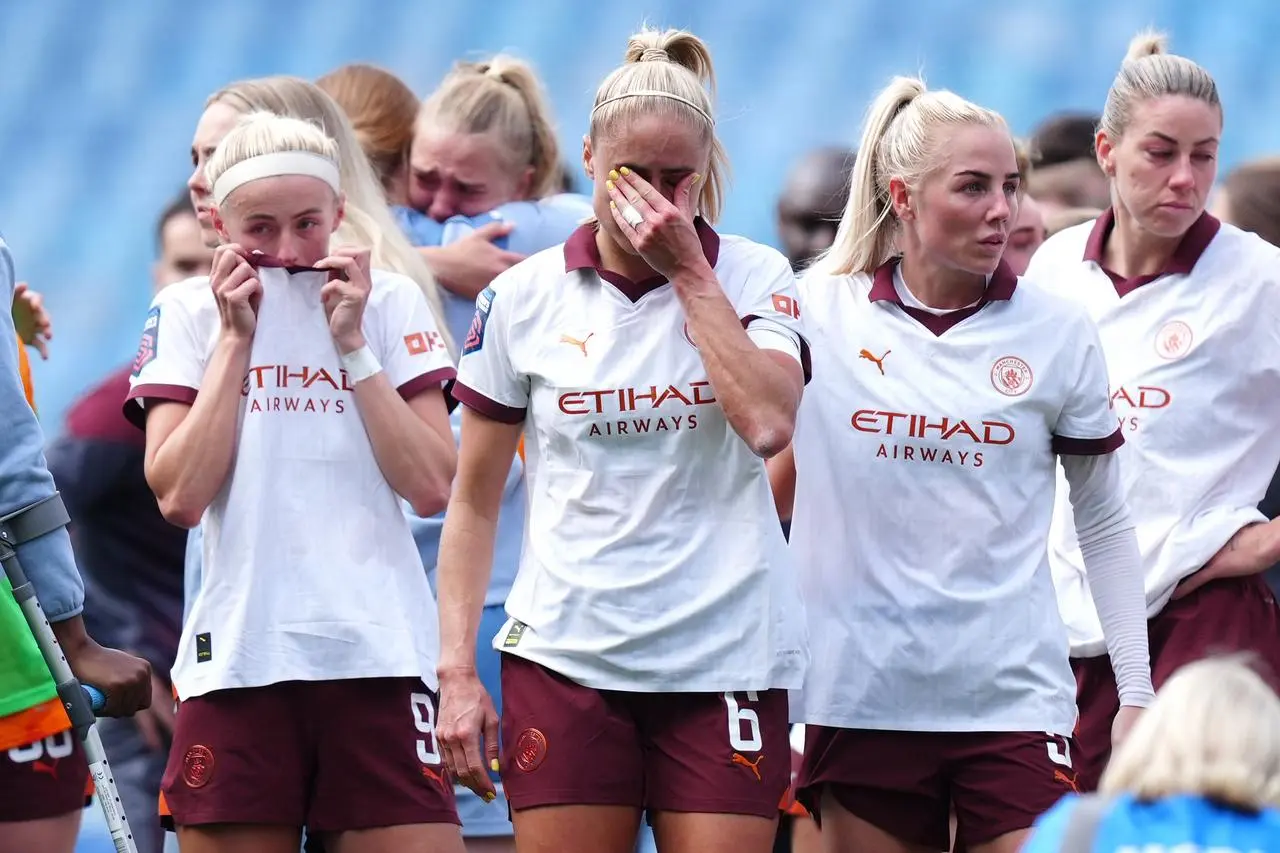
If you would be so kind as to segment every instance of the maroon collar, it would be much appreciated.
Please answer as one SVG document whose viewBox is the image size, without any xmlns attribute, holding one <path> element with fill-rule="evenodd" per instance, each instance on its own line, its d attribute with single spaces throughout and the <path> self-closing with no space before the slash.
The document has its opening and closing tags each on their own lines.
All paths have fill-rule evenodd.
<svg viewBox="0 0 1280 853">
<path fill-rule="evenodd" d="M 1141 286 L 1167 275 L 1191 273 L 1200 258 L 1220 229 L 1222 223 L 1206 211 L 1202 213 L 1187 231 L 1162 269 L 1154 274 L 1126 278 L 1106 268 L 1103 262 L 1105 246 L 1115 226 L 1114 208 L 1108 208 L 1096 220 L 1085 245 L 1083 260 L 1094 262 L 1111 278 L 1119 296 L 1124 296 Z"/>
<path fill-rule="evenodd" d="M 1002 259 L 991 277 L 981 300 L 973 306 L 939 315 L 928 311 L 904 305 L 900 298 L 894 285 L 894 273 L 902 257 L 894 257 L 876 269 L 868 299 L 873 302 L 888 302 L 896 305 L 908 315 L 939 336 L 960 322 L 975 314 L 991 301 L 1009 301 L 1017 288 L 1018 278 Z"/>
<path fill-rule="evenodd" d="M 267 255 L 263 253 L 250 254 L 247 259 L 252 267 L 282 268 L 290 275 L 301 272 L 322 271 L 310 266 L 289 266 L 279 259 L 273 256 Z"/>
<path fill-rule="evenodd" d="M 668 282 L 663 276 L 657 275 L 635 282 L 618 273 L 603 268 L 603 264 L 596 241 L 597 224 L 589 223 L 577 228 L 566 241 L 564 249 L 566 273 L 584 269 L 591 269 L 601 278 L 608 281 L 616 287 L 634 303 L 646 294 Z M 714 268 L 718 260 L 720 236 L 699 216 L 693 223 L 707 261 Z"/>
</svg>

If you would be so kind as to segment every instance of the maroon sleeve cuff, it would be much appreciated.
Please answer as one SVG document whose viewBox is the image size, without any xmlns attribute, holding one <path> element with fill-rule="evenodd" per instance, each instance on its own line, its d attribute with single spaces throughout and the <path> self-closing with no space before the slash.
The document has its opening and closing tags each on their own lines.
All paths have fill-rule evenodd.
<svg viewBox="0 0 1280 853">
<path fill-rule="evenodd" d="M 527 412 L 527 408 L 514 408 L 499 403 L 459 382 L 455 382 L 452 389 L 452 395 L 460 403 L 468 408 L 493 420 L 508 424 L 518 424 L 524 421 Z"/>
<path fill-rule="evenodd" d="M 408 401 L 422 392 L 433 388 L 445 386 L 456 378 L 456 370 L 451 366 L 437 369 L 415 377 L 397 387 L 397 391 L 404 400 Z"/>
<path fill-rule="evenodd" d="M 146 412 L 143 406 L 143 401 L 167 401 L 178 402 L 190 405 L 196 400 L 197 390 L 188 386 L 161 384 L 146 384 L 134 387 L 129 391 L 123 405 L 123 413 L 126 419 L 137 428 L 145 430 Z"/>
<path fill-rule="evenodd" d="M 800 342 L 800 359 L 803 375 L 803 380 L 805 385 L 809 384 L 812 377 L 811 356 L 809 345 L 803 334 L 793 331 L 797 336 Z M 740 319 L 744 330 L 748 329 L 751 322 L 757 319 L 762 319 L 757 315 L 746 315 Z"/>
<path fill-rule="evenodd" d="M 1095 455 L 1101 455 L 1115 451 L 1124 444 L 1124 440 L 1121 429 L 1118 427 L 1111 435 L 1104 438 L 1088 439 L 1066 437 L 1054 435 L 1052 443 L 1053 451 L 1059 455 L 1079 455 L 1084 456 Z"/>
</svg>

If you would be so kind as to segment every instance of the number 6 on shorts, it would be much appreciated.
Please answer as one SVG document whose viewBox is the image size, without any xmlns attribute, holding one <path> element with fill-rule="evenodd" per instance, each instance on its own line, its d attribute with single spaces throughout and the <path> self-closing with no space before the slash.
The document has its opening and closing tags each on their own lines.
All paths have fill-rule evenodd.
<svg viewBox="0 0 1280 853">
<path fill-rule="evenodd" d="M 750 708 L 742 708 L 732 692 L 725 692 L 724 697 L 727 710 L 729 742 L 732 749 L 737 752 L 759 752 L 764 745 L 757 712 Z M 758 701 L 757 691 L 747 691 L 746 696 L 748 702 Z"/>
<path fill-rule="evenodd" d="M 411 696 L 411 707 L 414 717 L 417 731 L 426 736 L 417 740 L 417 754 L 421 763 L 425 765 L 438 765 L 442 762 L 435 733 L 434 705 L 429 695 L 414 692 Z"/>
</svg>

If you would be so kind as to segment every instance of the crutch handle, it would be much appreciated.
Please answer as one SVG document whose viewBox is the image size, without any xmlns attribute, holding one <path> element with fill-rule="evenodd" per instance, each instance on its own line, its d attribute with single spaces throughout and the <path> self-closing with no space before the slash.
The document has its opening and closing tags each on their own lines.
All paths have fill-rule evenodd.
<svg viewBox="0 0 1280 853">
<path fill-rule="evenodd" d="M 89 685 L 81 685 L 90 706 L 95 715 L 100 714 L 105 707 L 106 703 L 106 697 L 101 691 L 94 687 Z"/>
</svg>

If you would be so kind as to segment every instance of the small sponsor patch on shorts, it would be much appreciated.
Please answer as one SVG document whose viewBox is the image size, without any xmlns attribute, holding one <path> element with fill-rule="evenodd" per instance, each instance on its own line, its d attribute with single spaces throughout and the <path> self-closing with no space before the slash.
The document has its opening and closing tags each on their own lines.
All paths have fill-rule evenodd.
<svg viewBox="0 0 1280 853">
<path fill-rule="evenodd" d="M 206 632 L 196 635 L 196 658 L 197 662 L 206 662 L 210 661 L 212 657 L 211 634 Z"/>
<path fill-rule="evenodd" d="M 521 639 L 526 628 L 525 624 L 517 620 L 513 622 L 503 642 L 503 648 L 509 648 L 517 646 Z"/>
</svg>

